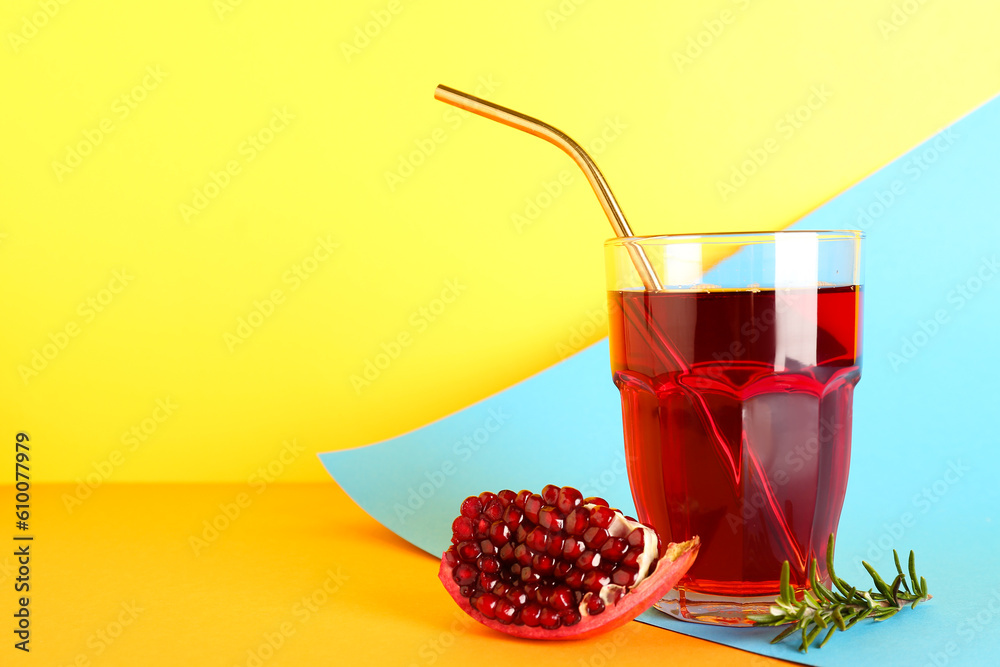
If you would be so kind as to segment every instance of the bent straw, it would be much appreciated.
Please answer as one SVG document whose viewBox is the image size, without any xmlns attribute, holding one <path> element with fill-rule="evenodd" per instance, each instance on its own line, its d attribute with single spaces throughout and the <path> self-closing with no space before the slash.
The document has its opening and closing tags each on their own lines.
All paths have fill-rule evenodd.
<svg viewBox="0 0 1000 667">
<path fill-rule="evenodd" d="M 593 159 L 574 140 L 558 129 L 535 118 L 443 85 L 438 85 L 435 90 L 435 99 L 539 137 L 559 147 L 573 159 L 585 174 L 600 202 L 617 237 L 632 237 L 632 232 L 610 188 Z M 694 389 L 681 384 L 681 388 L 692 402 L 703 424 L 715 441 L 718 456 L 729 465 L 735 489 L 739 484 L 739 472 L 705 399 Z M 763 484 L 768 503 L 780 525 L 780 533 L 797 564 L 804 564 L 804 555 L 795 543 L 786 520 L 779 507 L 764 470 L 751 447 L 746 450 L 752 468 L 757 472 Z M 670 342 L 665 333 L 653 322 L 641 317 L 637 321 L 645 321 L 651 332 L 660 342 L 666 354 L 665 359 L 661 350 L 655 350 L 662 363 L 670 361 L 682 374 L 690 373 L 690 367 Z M 641 247 L 629 244 L 628 251 L 647 292 L 663 290 L 661 284 Z"/>
<path fill-rule="evenodd" d="M 438 85 L 435 91 L 435 99 L 528 133 L 543 139 L 560 148 L 572 158 L 585 174 L 601 204 L 617 237 L 633 237 L 632 232 L 610 188 L 596 164 L 583 148 L 567 135 L 553 126 L 532 117 L 443 85 Z M 656 274 L 641 248 L 629 245 L 628 250 L 646 290 L 659 291 L 662 287 Z"/>
</svg>

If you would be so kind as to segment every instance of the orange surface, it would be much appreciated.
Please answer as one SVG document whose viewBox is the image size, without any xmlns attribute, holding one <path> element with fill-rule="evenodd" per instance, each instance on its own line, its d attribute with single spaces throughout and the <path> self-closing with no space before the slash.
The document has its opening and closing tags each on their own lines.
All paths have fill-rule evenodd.
<svg viewBox="0 0 1000 667">
<path fill-rule="evenodd" d="M 323 484 L 274 484 L 262 489 L 243 485 L 105 485 L 69 513 L 61 499 L 73 486 L 43 484 L 32 489 L 31 598 L 31 653 L 16 651 L 5 628 L 0 664 L 67 665 L 472 665 L 502 653 L 505 664 L 632 665 L 680 661 L 693 665 L 780 665 L 784 663 L 637 623 L 588 641 L 544 643 L 514 640 L 477 625 L 459 612 L 436 579 L 437 562 L 374 522 L 332 482 Z M 9 620 L 14 607 L 12 550 L 4 547 L 0 559 L 0 615 Z M 13 490 L 0 486 L 0 497 L 13 504 Z M 206 523 L 218 522 L 219 531 L 204 534 Z M 10 546 L 13 525 L 0 538 Z"/>
</svg>

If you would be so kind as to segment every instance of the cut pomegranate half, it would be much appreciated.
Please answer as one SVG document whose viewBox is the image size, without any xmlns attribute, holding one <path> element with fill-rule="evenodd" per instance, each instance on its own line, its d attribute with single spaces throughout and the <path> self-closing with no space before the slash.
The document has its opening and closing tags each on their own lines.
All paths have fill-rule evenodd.
<svg viewBox="0 0 1000 667">
<path fill-rule="evenodd" d="M 514 636 L 542 639 L 582 638 L 619 627 L 652 606 L 672 588 L 693 563 L 700 545 L 698 537 L 679 544 L 670 543 L 665 550 L 654 530 L 612 508 L 601 498 L 584 498 L 575 488 L 547 485 L 539 495 L 526 491 L 485 492 L 462 501 L 460 516 L 453 521 L 452 546 L 442 555 L 439 577 L 447 590 L 465 612 L 488 627 Z"/>
</svg>

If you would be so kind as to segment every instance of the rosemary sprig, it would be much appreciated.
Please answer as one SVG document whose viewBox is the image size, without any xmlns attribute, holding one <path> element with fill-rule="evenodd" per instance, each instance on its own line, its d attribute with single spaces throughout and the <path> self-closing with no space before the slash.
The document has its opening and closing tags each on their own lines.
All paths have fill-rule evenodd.
<svg viewBox="0 0 1000 667">
<path fill-rule="evenodd" d="M 780 594 L 767 614 L 751 615 L 750 619 L 760 626 L 789 625 L 770 642 L 780 642 L 797 631 L 801 634 L 800 651 L 807 652 L 822 631 L 826 631 L 818 646 L 822 647 L 837 630 L 844 631 L 865 618 L 881 621 L 891 617 L 907 604 L 914 608 L 919 603 L 930 599 L 925 578 L 917 578 L 914 552 L 910 551 L 908 564 L 909 582 L 903 571 L 897 551 L 893 551 L 897 575 L 888 585 L 870 564 L 861 562 L 874 581 L 874 589 L 860 591 L 838 578 L 833 567 L 835 538 L 831 533 L 826 556 L 828 572 L 835 588 L 829 590 L 819 581 L 817 560 L 813 559 L 810 570 L 810 589 L 803 591 L 801 600 L 797 599 L 794 589 L 790 586 L 790 563 L 786 560 L 782 567 L 780 582 Z"/>
</svg>

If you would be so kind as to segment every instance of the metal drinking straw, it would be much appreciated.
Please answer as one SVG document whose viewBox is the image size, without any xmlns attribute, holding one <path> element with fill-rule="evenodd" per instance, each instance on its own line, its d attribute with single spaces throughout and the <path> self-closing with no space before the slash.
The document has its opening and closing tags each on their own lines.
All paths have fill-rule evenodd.
<svg viewBox="0 0 1000 667">
<path fill-rule="evenodd" d="M 555 145 L 571 156 L 585 174 L 600 202 L 617 237 L 633 237 L 632 232 L 610 188 L 593 159 L 573 140 L 557 128 L 524 114 L 443 85 L 438 85 L 434 96 L 438 100 L 539 137 Z M 746 453 L 752 467 L 763 483 L 766 499 L 780 525 L 780 536 L 786 544 L 786 553 L 803 569 L 805 565 L 805 556 L 791 538 L 789 528 L 768 480 L 766 472 L 751 448 Z M 714 438 L 718 455 L 728 460 L 733 477 L 734 488 L 738 483 L 736 464 L 725 445 L 725 440 L 703 396 L 692 388 L 681 385 L 681 389 L 692 401 L 705 427 Z M 636 245 L 626 245 L 633 262 L 646 291 L 661 291 L 662 286 L 643 249 Z M 646 322 L 652 334 L 656 335 L 666 352 L 666 359 L 685 374 L 691 369 L 655 322 Z"/>
<path fill-rule="evenodd" d="M 572 139 L 557 128 L 529 116 L 443 85 L 437 85 L 434 98 L 457 107 L 526 132 L 543 139 L 557 146 L 570 156 L 584 172 L 602 206 L 617 237 L 633 237 L 632 232 L 610 188 L 593 159 Z M 646 290 L 657 291 L 663 288 L 644 251 L 638 246 L 628 246 L 629 253 Z"/>
</svg>

